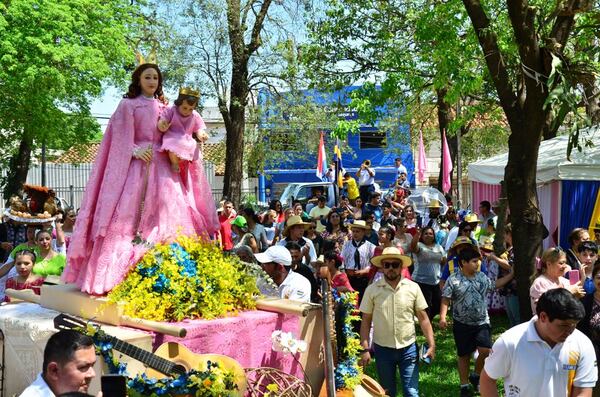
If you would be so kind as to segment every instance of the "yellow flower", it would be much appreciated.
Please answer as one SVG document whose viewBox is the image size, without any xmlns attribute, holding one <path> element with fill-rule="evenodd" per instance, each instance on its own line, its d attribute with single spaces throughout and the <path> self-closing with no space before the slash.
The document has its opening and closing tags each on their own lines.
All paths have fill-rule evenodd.
<svg viewBox="0 0 600 397">
<path fill-rule="evenodd" d="M 207 378 L 208 379 L 206 379 L 202 382 L 203 386 L 206 386 L 204 387 L 208 388 L 212 385 L 212 381 L 211 380 Z"/>
</svg>

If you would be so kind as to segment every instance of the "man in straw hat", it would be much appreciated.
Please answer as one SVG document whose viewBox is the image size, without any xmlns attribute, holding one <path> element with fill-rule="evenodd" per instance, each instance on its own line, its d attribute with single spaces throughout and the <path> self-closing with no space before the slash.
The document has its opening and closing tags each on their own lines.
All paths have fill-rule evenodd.
<svg viewBox="0 0 600 397">
<path fill-rule="evenodd" d="M 285 237 L 276 244 L 285 247 L 288 242 L 295 242 L 300 245 L 303 258 L 305 264 L 310 265 L 318 260 L 314 245 L 310 239 L 303 236 L 305 232 L 311 224 L 302 220 L 301 216 L 298 215 L 290 216 L 286 222 L 282 235 Z"/>
<path fill-rule="evenodd" d="M 425 225 L 433 228 L 436 233 L 440 230 L 439 222 L 441 203 L 436 199 L 431 199 L 428 205 L 428 213 L 424 214 L 423 225 Z"/>
<path fill-rule="evenodd" d="M 343 257 L 345 269 L 351 284 L 354 289 L 359 292 L 359 303 L 368 284 L 368 278 L 370 267 L 370 261 L 374 254 L 375 245 L 366 239 L 366 232 L 371 229 L 364 220 L 357 220 L 347 226 L 351 229 L 352 239 L 345 242 L 341 251 L 341 256 Z"/>
<path fill-rule="evenodd" d="M 419 286 L 414 282 L 402 277 L 401 270 L 411 265 L 411 258 L 404 255 L 395 247 L 386 247 L 380 256 L 372 258 L 372 264 L 383 270 L 384 277 L 367 287 L 360 308 L 362 319 L 360 332 L 362 351 L 360 361 L 362 365 L 368 364 L 371 359 L 369 351 L 369 335 L 373 323 L 373 347 L 376 358 L 376 365 L 380 383 L 386 389 L 387 395 L 396 396 L 396 369 L 399 368 L 404 396 L 419 396 L 418 383 L 418 349 L 416 343 L 416 334 L 414 318 L 416 316 L 429 347 L 423 357 L 435 358 L 434 336 L 431 324 L 426 312 L 427 304 Z"/>
</svg>

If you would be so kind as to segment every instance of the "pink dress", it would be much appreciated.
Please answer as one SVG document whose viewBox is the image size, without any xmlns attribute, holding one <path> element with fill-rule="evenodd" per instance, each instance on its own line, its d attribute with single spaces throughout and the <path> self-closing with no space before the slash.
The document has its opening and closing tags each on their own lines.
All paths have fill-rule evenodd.
<svg viewBox="0 0 600 397">
<path fill-rule="evenodd" d="M 194 110 L 190 116 L 184 117 L 178 111 L 176 106 L 172 106 L 164 111 L 161 115 L 161 119 L 169 121 L 171 124 L 167 132 L 163 134 L 161 151 L 168 151 L 176 154 L 181 159 L 190 161 L 198 158 L 197 149 L 197 143 L 193 138 L 193 133 L 207 128 L 200 115 Z"/>
<path fill-rule="evenodd" d="M 105 294 L 122 281 L 130 269 L 143 255 L 147 249 L 146 245 L 132 243 L 138 228 L 141 232 L 141 237 L 150 243 L 169 241 L 179 234 L 212 235 L 220 228 L 210 187 L 205 177 L 201 161 L 185 162 L 177 175 L 172 172 L 167 154 L 160 151 L 162 137 L 156 126 L 163 105 L 156 99 L 139 96 L 133 99 L 123 99 L 112 116 L 106 131 L 89 180 L 73 232 L 68 252 L 68 262 L 62 276 L 63 281 L 76 284 L 84 292 L 99 295 Z M 149 164 L 132 156 L 134 149 L 153 146 L 153 158 Z M 142 197 L 146 167 L 149 167 L 144 209 L 137 229 L 137 217 Z"/>
</svg>

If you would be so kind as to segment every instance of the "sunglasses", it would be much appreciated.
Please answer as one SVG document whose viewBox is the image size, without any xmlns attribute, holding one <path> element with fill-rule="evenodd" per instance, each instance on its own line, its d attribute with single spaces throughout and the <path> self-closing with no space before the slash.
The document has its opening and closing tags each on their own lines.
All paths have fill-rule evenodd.
<svg viewBox="0 0 600 397">
<path fill-rule="evenodd" d="M 468 233 L 472 232 L 472 229 L 467 228 L 463 229 L 464 232 L 468 232 Z"/>
<path fill-rule="evenodd" d="M 382 265 L 384 269 L 391 269 L 389 268 L 397 269 L 401 266 L 401 262 L 386 262 L 382 264 Z"/>
</svg>

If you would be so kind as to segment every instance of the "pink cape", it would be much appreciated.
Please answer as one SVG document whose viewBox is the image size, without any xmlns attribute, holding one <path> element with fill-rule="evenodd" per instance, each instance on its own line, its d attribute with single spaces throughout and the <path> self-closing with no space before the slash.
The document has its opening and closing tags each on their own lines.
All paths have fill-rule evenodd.
<svg viewBox="0 0 600 397">
<path fill-rule="evenodd" d="M 150 243 L 170 241 L 180 234 L 212 235 L 220 228 L 210 187 L 205 177 L 201 161 L 184 162 L 180 174 L 174 174 L 171 170 L 167 154 L 159 151 L 162 136 L 156 127 L 162 106 L 158 100 L 140 96 L 134 99 L 123 99 L 111 119 L 103 138 L 83 199 L 69 247 L 67 265 L 62 276 L 63 281 L 76 284 L 85 292 L 98 295 L 105 294 L 122 281 L 130 269 L 143 255 L 147 249 L 145 245 L 136 245 L 131 243 L 136 233 L 137 214 L 140 208 L 145 172 L 149 168 L 144 208 L 139 225 L 142 237 Z M 153 146 L 153 160 L 148 164 L 132 157 L 133 149 Z"/>
</svg>

